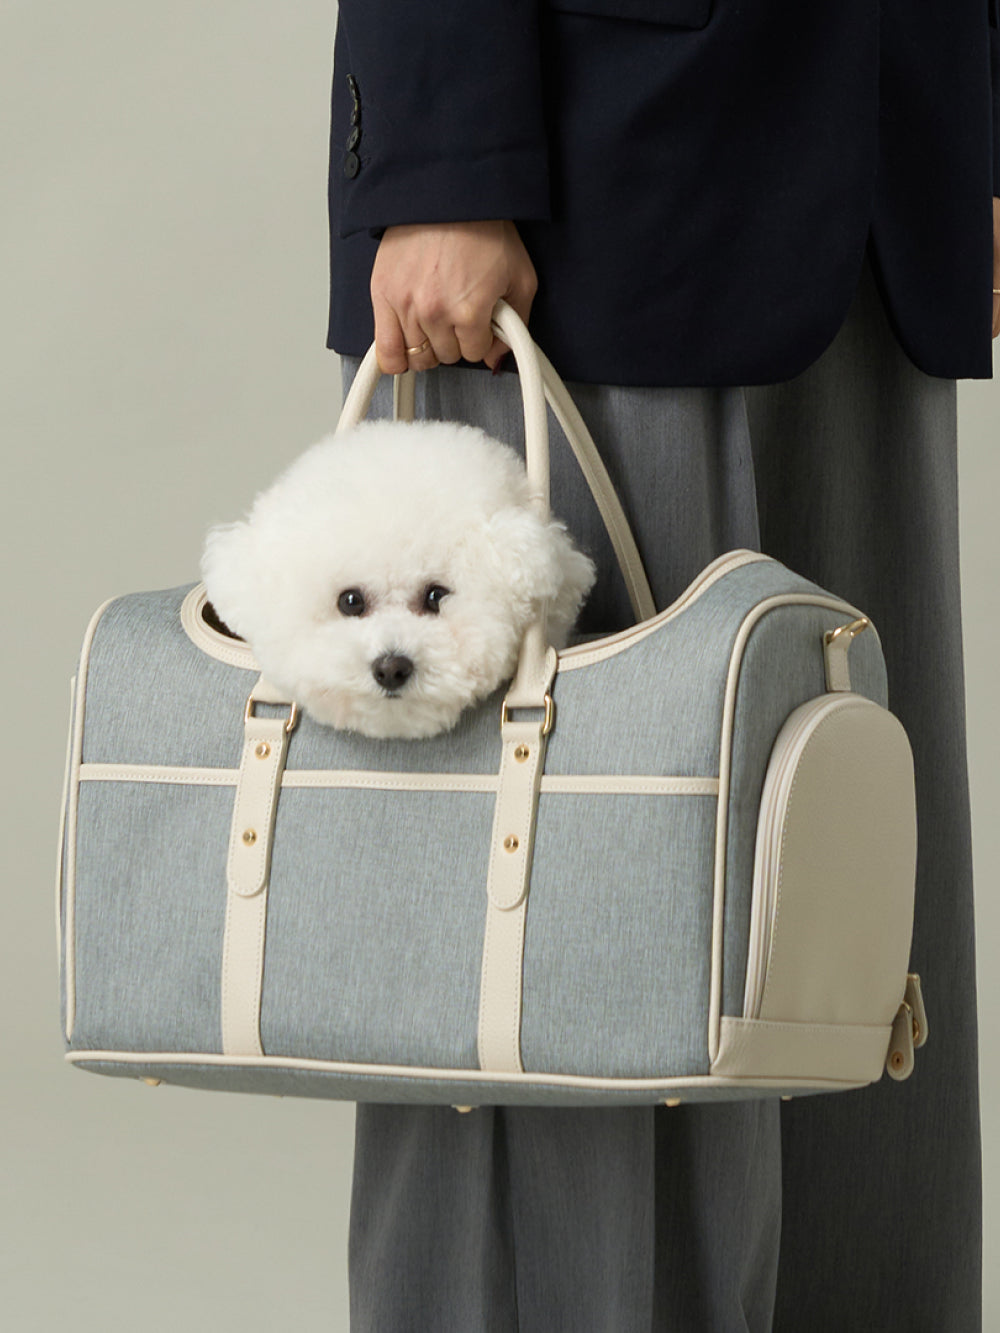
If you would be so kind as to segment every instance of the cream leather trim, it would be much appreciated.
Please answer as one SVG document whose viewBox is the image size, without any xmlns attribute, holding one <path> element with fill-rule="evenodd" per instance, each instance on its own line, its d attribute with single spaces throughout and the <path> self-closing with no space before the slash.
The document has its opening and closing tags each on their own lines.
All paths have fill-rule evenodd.
<svg viewBox="0 0 1000 1333">
<path fill-rule="evenodd" d="M 371 770 L 308 770 L 286 769 L 282 777 L 282 788 L 374 788 L 400 790 L 462 791 L 492 793 L 498 789 L 498 776 L 493 774 L 454 774 L 387 772 Z M 718 795 L 719 783 L 716 777 L 637 775 L 543 775 L 541 779 L 541 792 L 548 794 L 587 794 Z M 79 775 L 80 781 L 100 781 L 230 786 L 238 781 L 239 769 L 94 763 L 81 765 Z"/>
<path fill-rule="evenodd" d="M 710 1067 L 713 1075 L 752 1079 L 763 1077 L 788 1079 L 815 1077 L 819 1070 L 824 1077 L 850 1082 L 867 1083 L 876 1081 L 881 1077 L 892 1030 L 891 1025 L 834 1025 L 761 1021 L 722 1017 L 719 1050 Z"/>
<path fill-rule="evenodd" d="M 73 710 L 75 701 L 76 675 L 70 680 L 70 713 L 67 723 L 67 741 L 60 812 L 55 894 L 55 920 L 57 951 L 57 968 L 61 970 L 62 960 L 62 909 L 63 883 L 65 871 L 65 835 L 70 778 L 73 749 Z"/>
<path fill-rule="evenodd" d="M 274 828 L 282 773 L 287 753 L 289 732 L 285 719 L 250 716 L 246 719 L 244 745 L 233 811 L 227 862 L 227 904 L 222 964 L 221 1017 L 223 1051 L 228 1054 L 263 1054 L 259 1029 L 267 903 L 267 888 Z"/>
<path fill-rule="evenodd" d="M 540 366 L 545 396 L 557 419 L 588 485 L 608 533 L 625 582 L 633 612 L 637 621 L 644 621 L 657 613 L 637 547 L 625 514 L 599 451 L 587 426 L 568 390 L 549 360 L 537 345 L 532 346 Z M 393 377 L 394 419 L 405 421 L 413 421 L 415 406 L 415 373 L 409 370 Z M 370 402 L 360 410 L 367 411 Z"/>
<path fill-rule="evenodd" d="M 91 648 L 98 624 L 104 613 L 116 598 L 108 598 L 93 615 L 85 633 L 77 676 L 76 715 L 73 727 L 72 755 L 67 819 L 68 829 L 66 844 L 65 890 L 65 941 L 66 1039 L 71 1039 L 75 1016 L 75 887 L 77 830 L 79 795 L 78 775 L 80 770 L 86 705 L 86 688 Z"/>
<path fill-rule="evenodd" d="M 79 781 L 153 783 L 191 785 L 237 785 L 239 769 L 122 764 L 102 763 L 88 763 L 80 766 Z"/>
<path fill-rule="evenodd" d="M 651 619 L 625 629 L 607 637 L 565 648 L 559 654 L 559 672 L 576 669 L 608 658 L 632 646 L 659 628 L 667 621 L 688 608 L 690 604 L 720 578 L 743 565 L 773 558 L 759 552 L 741 548 L 718 557 L 707 565 L 671 605 Z"/>
<path fill-rule="evenodd" d="M 717 807 L 712 946 L 708 1040 L 709 1060 L 714 1062 L 719 1055 L 723 958 L 726 860 L 733 731 L 736 694 L 746 641 L 758 621 L 775 608 L 786 605 L 811 605 L 823 607 L 857 618 L 864 613 L 840 599 L 807 593 L 786 593 L 767 598 L 756 604 L 745 617 L 734 640 L 727 676 L 720 746 L 719 798 Z M 817 647 L 822 651 L 822 637 Z M 870 631 L 878 635 L 873 624 Z"/>
<path fill-rule="evenodd" d="M 537 809 L 547 741 L 544 717 L 530 722 L 507 720 L 501 724 L 502 745 L 487 883 L 487 903 L 482 958 L 478 1028 L 478 1054 L 481 1068 L 509 1072 L 521 1072 L 520 1042 L 523 945 Z M 556 654 L 550 647 L 544 658 L 545 676 L 525 684 L 525 694 L 529 701 L 546 698 L 556 666 Z"/>
<path fill-rule="evenodd" d="M 771 559 L 765 554 L 747 549 L 739 549 L 720 556 L 706 566 L 677 599 L 662 612 L 612 635 L 565 648 L 559 652 L 558 671 L 572 670 L 602 660 L 628 648 L 684 609 L 698 596 L 725 574 L 747 563 Z M 208 599 L 204 584 L 200 582 L 191 589 L 182 602 L 180 613 L 182 626 L 190 639 L 201 651 L 226 664 L 252 671 L 260 670 L 249 648 L 219 633 L 206 623 L 201 613 Z"/>
<path fill-rule="evenodd" d="M 113 1062 L 152 1065 L 198 1065 L 309 1070 L 367 1076 L 392 1076 L 408 1081 L 428 1079 L 487 1083 L 496 1082 L 514 1086 L 546 1085 L 599 1090 L 644 1090 L 729 1087 L 741 1089 L 756 1088 L 768 1090 L 774 1095 L 786 1088 L 806 1090 L 838 1090 L 864 1086 L 864 1080 L 825 1078 L 745 1078 L 720 1075 L 677 1077 L 664 1079 L 592 1077 L 540 1072 L 504 1073 L 475 1069 L 442 1069 L 418 1066 L 381 1065 L 328 1061 L 299 1057 L 226 1055 L 217 1053 L 137 1052 L 105 1050 L 67 1051 L 63 1057 L 69 1063 Z"/>
<path fill-rule="evenodd" d="M 203 618 L 202 611 L 208 600 L 207 593 L 204 583 L 197 583 L 182 600 L 180 611 L 181 625 L 191 641 L 203 652 L 225 664 L 260 673 L 259 668 L 247 644 L 232 639 L 211 627 Z"/>
</svg>

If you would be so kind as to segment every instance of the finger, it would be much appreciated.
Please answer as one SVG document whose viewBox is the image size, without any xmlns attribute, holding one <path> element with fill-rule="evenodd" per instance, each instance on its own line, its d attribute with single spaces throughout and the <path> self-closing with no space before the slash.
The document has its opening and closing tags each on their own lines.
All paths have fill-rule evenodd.
<svg viewBox="0 0 1000 1333">
<path fill-rule="evenodd" d="M 454 325 L 448 316 L 439 316 L 435 317 L 425 314 L 420 317 L 418 322 L 423 331 L 417 342 L 429 337 L 437 363 L 453 364 L 459 360 L 462 354 Z"/>
<path fill-rule="evenodd" d="M 405 349 L 407 344 L 400 320 L 396 312 L 386 299 L 378 294 L 372 292 L 372 299 L 375 329 L 376 359 L 383 374 L 399 374 L 408 369 L 409 363 Z"/>
<path fill-rule="evenodd" d="M 404 351 L 409 369 L 422 370 L 431 368 L 439 362 L 432 339 L 419 322 L 413 321 L 411 316 L 406 322 L 404 332 L 406 338 Z"/>
<path fill-rule="evenodd" d="M 527 328 L 532 304 L 537 291 L 537 279 L 533 267 L 518 275 L 504 295 L 504 299 L 518 315 Z M 495 370 L 500 360 L 511 350 L 506 342 L 497 336 L 484 359 L 491 369 Z"/>
<path fill-rule="evenodd" d="M 485 304 L 480 300 L 475 303 L 469 302 L 456 305 L 452 312 L 454 337 L 461 356 L 471 363 L 481 362 L 486 356 L 494 342 L 491 326 L 492 304 Z"/>
</svg>

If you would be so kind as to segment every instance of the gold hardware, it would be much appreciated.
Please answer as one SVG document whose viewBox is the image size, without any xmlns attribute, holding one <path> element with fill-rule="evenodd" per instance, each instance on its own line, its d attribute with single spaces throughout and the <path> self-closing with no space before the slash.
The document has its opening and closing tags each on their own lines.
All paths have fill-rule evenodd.
<svg viewBox="0 0 1000 1333">
<path fill-rule="evenodd" d="M 270 745 L 266 742 L 262 741 L 255 747 L 255 755 L 260 759 L 266 759 L 270 754 Z"/>
<path fill-rule="evenodd" d="M 514 752 L 515 761 L 522 762 L 526 761 L 529 756 L 529 748 L 524 745 L 519 745 Z"/>
<path fill-rule="evenodd" d="M 452 1108 L 461 1113 L 467 1113 L 473 1111 L 476 1107 L 469 1105 L 456 1105 Z"/>
<path fill-rule="evenodd" d="M 252 846 L 257 840 L 257 832 L 252 828 L 247 828 L 242 835 L 242 841 L 248 846 Z"/>
<path fill-rule="evenodd" d="M 154 1087 L 160 1085 L 162 1079 L 151 1077 L 142 1077 L 142 1081 L 149 1086 Z"/>
<path fill-rule="evenodd" d="M 551 731 L 554 719 L 554 703 L 551 696 L 547 693 L 544 697 L 545 716 L 541 734 L 546 737 Z M 501 715 L 501 728 L 509 722 L 509 706 L 505 699 L 502 704 Z M 514 705 L 519 707 L 524 705 Z"/>
<path fill-rule="evenodd" d="M 290 706 L 289 716 L 285 724 L 285 731 L 290 734 L 295 729 L 298 719 L 298 708 L 297 704 L 293 702 Z M 252 693 L 248 698 L 245 710 L 245 725 L 249 723 L 255 715 L 254 708 L 256 701 Z"/>
<path fill-rule="evenodd" d="M 928 1033 L 928 1021 L 922 995 L 919 975 L 914 973 L 908 973 L 904 1000 L 910 1005 L 913 1022 L 913 1040 L 915 1048 L 926 1044 Z"/>
<path fill-rule="evenodd" d="M 671 1108 L 679 1106 L 682 1100 L 681 1098 L 666 1098 L 664 1101 L 664 1105 Z"/>
<path fill-rule="evenodd" d="M 520 844 L 516 835 L 510 834 L 504 840 L 503 845 L 506 851 L 511 852 L 515 852 Z"/>
<path fill-rule="evenodd" d="M 792 1099 L 792 1095 L 782 1095 L 780 1099 L 784 1102 L 790 1102 Z"/>
<path fill-rule="evenodd" d="M 824 633 L 824 642 L 828 645 L 832 644 L 842 633 L 848 632 L 851 640 L 870 626 L 870 622 L 867 617 L 863 616 L 847 624 L 842 625 L 833 630 Z"/>
</svg>

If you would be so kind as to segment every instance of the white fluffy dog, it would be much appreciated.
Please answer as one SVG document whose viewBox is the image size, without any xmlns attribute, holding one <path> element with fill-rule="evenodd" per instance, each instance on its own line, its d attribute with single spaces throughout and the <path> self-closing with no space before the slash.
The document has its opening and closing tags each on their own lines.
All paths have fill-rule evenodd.
<svg viewBox="0 0 1000 1333">
<path fill-rule="evenodd" d="M 208 534 L 201 566 L 209 600 L 226 627 L 247 641 L 265 677 L 321 722 L 374 737 L 424 737 L 452 728 L 462 711 L 514 676 L 524 631 L 547 602 L 547 638 L 561 649 L 597 573 L 593 562 L 575 547 L 561 521 L 536 515 L 523 462 L 515 451 L 472 425 L 435 421 L 398 422 L 370 420 L 314 444 L 256 499 L 245 521 L 214 527 Z"/>
</svg>

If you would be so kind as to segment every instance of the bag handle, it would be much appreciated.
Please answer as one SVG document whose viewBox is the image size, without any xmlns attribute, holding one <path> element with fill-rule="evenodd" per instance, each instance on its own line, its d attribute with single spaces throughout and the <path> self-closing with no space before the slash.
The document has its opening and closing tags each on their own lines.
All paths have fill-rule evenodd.
<svg viewBox="0 0 1000 1333">
<path fill-rule="evenodd" d="M 533 340 L 520 317 L 502 297 L 495 305 L 491 323 L 492 331 L 510 346 L 517 364 L 522 394 L 525 428 L 525 454 L 527 474 L 539 512 L 547 518 L 549 507 L 549 436 L 545 400 L 550 404 L 589 486 L 615 552 L 637 622 L 648 619 L 657 612 L 636 542 L 618 497 L 596 445 L 574 401 L 550 361 Z M 374 342 L 364 357 L 347 396 L 336 428 L 338 432 L 355 426 L 366 416 L 381 374 Z M 409 370 L 394 376 L 393 413 L 395 420 L 413 421 L 416 371 Z"/>
</svg>

